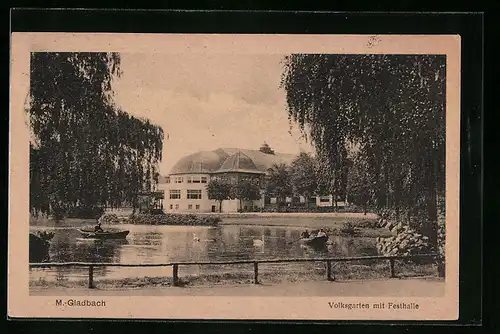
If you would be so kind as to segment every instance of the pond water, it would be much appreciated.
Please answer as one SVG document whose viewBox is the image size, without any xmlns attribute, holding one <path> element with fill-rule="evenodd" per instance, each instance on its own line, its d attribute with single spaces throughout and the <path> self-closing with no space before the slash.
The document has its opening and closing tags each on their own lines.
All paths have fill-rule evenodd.
<svg viewBox="0 0 500 334">
<path fill-rule="evenodd" d="M 315 249 L 302 245 L 297 241 L 304 228 L 297 226 L 283 226 L 280 221 L 278 226 L 249 224 L 242 225 L 240 221 L 238 225 L 225 224 L 215 227 L 161 226 L 123 224 L 115 226 L 111 229 L 130 230 L 126 240 L 101 240 L 83 239 L 75 227 L 66 227 L 32 226 L 32 231 L 43 230 L 50 230 L 55 232 L 49 252 L 51 262 L 99 262 L 139 264 L 144 263 L 163 263 L 176 262 L 242 260 L 261 259 L 362 256 L 377 254 L 374 238 L 362 237 L 330 236 L 331 244 L 323 249 Z M 171 267 L 153 267 L 149 268 L 129 267 L 125 268 L 115 267 L 100 267 L 95 269 L 95 275 L 102 278 L 119 279 L 130 277 L 159 276 L 169 276 L 173 273 Z M 87 279 L 88 269 L 81 267 L 57 267 L 55 268 L 35 268 L 30 270 L 30 279 Z M 220 266 L 179 266 L 179 275 L 197 275 L 221 271 Z M 251 265 L 226 267 L 223 272 L 246 270 L 252 270 Z M 264 234 L 264 245 L 254 245 L 254 240 L 261 239 Z M 288 270 L 294 270 L 294 266 L 287 265 Z"/>
</svg>

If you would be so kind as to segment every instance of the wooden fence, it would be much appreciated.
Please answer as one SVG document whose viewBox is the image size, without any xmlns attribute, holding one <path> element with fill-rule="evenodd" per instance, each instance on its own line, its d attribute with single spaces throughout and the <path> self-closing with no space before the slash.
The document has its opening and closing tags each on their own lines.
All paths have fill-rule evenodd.
<svg viewBox="0 0 500 334">
<path fill-rule="evenodd" d="M 73 266 L 88 267 L 88 288 L 94 288 L 94 267 L 163 267 L 172 266 L 172 280 L 174 286 L 179 286 L 179 277 L 178 272 L 179 266 L 204 265 L 220 265 L 243 264 L 253 264 L 254 272 L 254 284 L 259 284 L 259 269 L 258 267 L 260 263 L 284 263 L 307 262 L 326 262 L 327 280 L 334 281 L 334 276 L 332 276 L 332 270 L 331 266 L 332 262 L 347 262 L 365 260 L 387 260 L 390 264 L 390 278 L 396 278 L 395 269 L 395 260 L 406 260 L 420 258 L 436 258 L 438 254 L 418 254 L 420 255 L 402 256 L 373 256 L 355 257 L 333 258 L 299 258 L 277 259 L 245 260 L 240 260 L 216 262 L 183 262 L 161 263 L 135 264 L 105 263 L 72 262 L 60 263 L 29 263 L 30 268 L 51 267 L 69 267 Z"/>
</svg>

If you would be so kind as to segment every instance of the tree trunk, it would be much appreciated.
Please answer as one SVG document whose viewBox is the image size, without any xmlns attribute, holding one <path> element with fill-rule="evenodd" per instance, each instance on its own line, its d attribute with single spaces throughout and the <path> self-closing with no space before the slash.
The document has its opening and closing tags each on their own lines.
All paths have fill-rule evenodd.
<svg viewBox="0 0 500 334">
<path fill-rule="evenodd" d="M 220 200 L 219 203 L 219 212 L 222 213 L 222 200 Z"/>
</svg>

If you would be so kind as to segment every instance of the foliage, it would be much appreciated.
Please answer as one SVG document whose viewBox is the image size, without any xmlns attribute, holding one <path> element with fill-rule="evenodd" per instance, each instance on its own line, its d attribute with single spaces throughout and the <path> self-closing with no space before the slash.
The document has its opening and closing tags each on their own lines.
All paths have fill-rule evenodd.
<svg viewBox="0 0 500 334">
<path fill-rule="evenodd" d="M 348 202 L 363 207 L 363 212 L 367 213 L 368 205 L 371 203 L 374 196 L 371 185 L 371 180 L 369 175 L 369 171 L 366 159 L 359 153 L 355 153 L 351 155 L 351 164 L 348 172 L 347 185 Z"/>
<path fill-rule="evenodd" d="M 309 154 L 302 151 L 297 158 L 293 161 L 291 165 L 290 180 L 293 186 L 293 193 L 304 196 L 307 204 L 309 198 L 314 195 L 317 189 L 316 166 L 316 162 L 314 158 Z"/>
<path fill-rule="evenodd" d="M 37 52 L 31 54 L 29 117 L 31 134 L 30 151 L 30 206 L 34 212 L 63 214 L 71 208 L 104 206 L 117 207 L 125 203 L 137 206 L 137 193 L 150 190 L 153 184 L 157 182 L 157 165 L 161 158 L 162 150 L 163 132 L 161 128 L 152 124 L 148 121 L 129 116 L 126 112 L 117 109 L 112 100 L 112 79 L 120 75 L 120 56 L 116 53 L 51 53 Z"/>
<path fill-rule="evenodd" d="M 250 201 L 254 201 L 260 199 L 261 195 L 260 194 L 260 190 L 259 186 L 255 183 L 248 180 L 241 180 L 233 189 L 233 197 L 239 199 L 240 203 L 240 210 L 242 210 L 242 200 Z"/>
<path fill-rule="evenodd" d="M 445 140 L 445 57 L 440 55 L 350 55 L 295 54 L 286 57 L 282 85 L 286 91 L 289 119 L 299 124 L 302 130 L 307 133 L 326 168 L 322 168 L 334 189 L 342 190 L 345 170 L 349 163 L 348 152 L 356 149 L 366 162 L 367 184 L 378 208 L 387 208 L 429 237 L 432 243 L 436 244 L 437 197 L 444 192 Z"/>
<path fill-rule="evenodd" d="M 116 214 L 112 214 L 108 213 L 103 215 L 97 220 L 101 223 L 104 224 L 116 224 L 120 223 L 120 220 Z"/>
<path fill-rule="evenodd" d="M 95 206 L 74 206 L 76 207 L 71 207 L 66 210 L 67 211 L 63 213 L 66 217 L 70 218 L 91 219 L 96 219 L 100 217 L 101 217 L 105 210 L 101 207 Z"/>
<path fill-rule="evenodd" d="M 419 233 L 415 230 L 398 222 L 391 230 L 396 235 L 386 238 L 377 238 L 377 250 L 383 255 L 388 255 L 393 256 L 402 255 L 407 256 L 421 254 L 426 254 L 432 252 L 433 248 L 429 238 Z M 412 260 L 418 262 L 422 260 Z"/>
<path fill-rule="evenodd" d="M 39 231 L 36 234 L 38 237 L 45 241 L 49 242 L 54 237 L 55 233 L 56 232 Z"/>
<path fill-rule="evenodd" d="M 267 187 L 267 193 L 272 196 L 275 196 L 278 200 L 278 206 L 285 201 L 287 196 L 292 196 L 293 192 L 290 174 L 289 167 L 285 164 L 273 164 L 272 169 L 271 167 Z"/>
<path fill-rule="evenodd" d="M 162 215 L 140 214 L 134 214 L 129 217 L 128 223 L 135 224 L 162 225 L 202 226 L 214 226 L 223 220 L 219 216 L 205 215 L 183 214 L 166 214 Z"/>
<path fill-rule="evenodd" d="M 49 253 L 50 244 L 50 240 L 53 238 L 54 234 L 53 232 L 45 232 L 43 231 L 36 234 L 30 233 L 29 236 L 29 262 L 48 262 L 50 258 Z"/>
<path fill-rule="evenodd" d="M 222 212 L 222 202 L 225 200 L 231 199 L 233 194 L 232 192 L 232 188 L 231 184 L 225 181 L 216 179 L 211 179 L 209 183 L 208 183 L 206 187 L 209 199 L 219 201 L 219 212 Z"/>
<path fill-rule="evenodd" d="M 354 224 L 350 222 L 345 222 L 340 229 L 340 232 L 345 235 L 353 236 L 357 234 L 358 230 L 354 225 Z"/>
<path fill-rule="evenodd" d="M 316 160 L 317 189 L 316 192 L 321 195 L 327 195 L 332 194 L 334 198 L 333 199 L 335 206 L 339 198 L 345 198 L 347 190 L 347 175 L 350 165 L 347 155 L 347 150 L 343 149 L 335 159 L 333 163 L 330 160 L 329 154 L 322 153 L 318 153 Z"/>
</svg>

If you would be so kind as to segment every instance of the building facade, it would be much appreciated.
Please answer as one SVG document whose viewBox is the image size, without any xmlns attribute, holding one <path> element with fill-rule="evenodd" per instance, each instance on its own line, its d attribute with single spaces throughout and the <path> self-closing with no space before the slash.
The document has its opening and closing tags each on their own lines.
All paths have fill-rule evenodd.
<svg viewBox="0 0 500 334">
<path fill-rule="evenodd" d="M 276 153 L 265 144 L 258 150 L 251 150 L 231 148 L 222 148 L 212 151 L 202 151 L 187 156 L 179 160 L 173 167 L 169 175 L 164 178 L 163 182 L 158 184 L 158 190 L 164 192 L 163 208 L 165 212 L 217 212 L 219 208 L 219 202 L 208 199 L 207 184 L 212 178 L 221 179 L 233 184 L 237 184 L 242 180 L 247 180 L 261 187 L 261 199 L 253 201 L 225 200 L 222 204 L 222 212 L 236 212 L 240 210 L 245 210 L 262 208 L 265 204 L 264 191 L 265 178 L 274 164 L 283 164 L 290 165 L 296 155 Z"/>
</svg>

